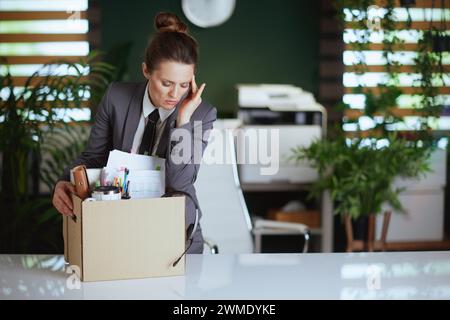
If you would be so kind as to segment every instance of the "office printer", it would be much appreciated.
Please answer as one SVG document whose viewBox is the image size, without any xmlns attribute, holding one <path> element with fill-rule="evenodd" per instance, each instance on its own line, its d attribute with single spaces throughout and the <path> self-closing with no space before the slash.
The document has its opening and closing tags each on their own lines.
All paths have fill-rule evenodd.
<svg viewBox="0 0 450 320">
<path fill-rule="evenodd" d="M 288 159 L 292 154 L 292 148 L 300 146 L 308 146 L 316 139 L 320 139 L 325 135 L 326 125 L 326 109 L 316 102 L 312 94 L 292 85 L 283 85 L 261 84 L 253 85 L 243 84 L 237 86 L 238 94 L 238 117 L 242 122 L 241 131 L 242 137 L 237 136 L 236 143 L 240 179 L 242 184 L 267 183 L 310 183 L 317 179 L 317 172 L 306 163 L 299 165 Z M 279 151 L 279 170 L 274 174 L 262 174 L 262 168 L 267 167 L 264 163 L 248 161 L 255 152 L 260 155 L 261 150 L 263 155 L 268 153 L 271 149 L 271 138 L 264 138 L 264 130 L 269 136 L 272 129 L 277 129 L 279 137 L 277 142 Z M 240 154 L 245 154 L 246 158 L 239 159 Z M 251 136 L 253 141 L 249 142 Z"/>
</svg>

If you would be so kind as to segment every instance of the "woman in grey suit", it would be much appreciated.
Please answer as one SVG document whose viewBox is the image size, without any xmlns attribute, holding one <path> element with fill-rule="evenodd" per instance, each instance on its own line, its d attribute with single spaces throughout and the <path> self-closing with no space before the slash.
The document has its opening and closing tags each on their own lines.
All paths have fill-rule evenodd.
<svg viewBox="0 0 450 320">
<path fill-rule="evenodd" d="M 193 184 L 196 179 L 202 154 L 207 145 L 208 133 L 216 119 L 216 109 L 200 98 L 206 85 L 197 86 L 194 73 L 196 68 L 198 53 L 197 42 L 188 33 L 186 25 L 174 14 L 160 12 L 155 18 L 156 33 L 147 46 L 142 70 L 147 81 L 140 83 L 111 83 L 99 106 L 86 149 L 66 170 L 54 188 L 53 205 L 61 214 L 72 215 L 73 205 L 69 194 L 75 192 L 69 174 L 70 168 L 82 164 L 89 168 L 101 168 L 106 166 L 109 152 L 116 149 L 128 152 L 155 155 L 166 159 L 166 191 L 181 191 L 190 195 L 186 199 L 186 226 L 194 225 L 195 217 L 195 208 L 198 204 Z M 203 253 L 203 239 L 200 226 L 197 226 L 187 253 Z"/>
</svg>

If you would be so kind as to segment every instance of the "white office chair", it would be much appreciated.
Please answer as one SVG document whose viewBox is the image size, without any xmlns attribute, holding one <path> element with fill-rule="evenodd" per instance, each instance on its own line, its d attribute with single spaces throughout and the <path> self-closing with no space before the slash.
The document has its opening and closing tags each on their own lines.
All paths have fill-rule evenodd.
<svg viewBox="0 0 450 320">
<path fill-rule="evenodd" d="M 205 243 L 212 253 L 246 253 L 261 252 L 261 236 L 267 234 L 278 234 L 295 233 L 304 235 L 303 253 L 307 251 L 309 239 L 309 229 L 305 224 L 272 221 L 260 219 L 252 221 L 250 217 L 240 185 L 238 176 L 235 147 L 232 126 L 230 127 L 229 122 L 219 120 L 214 124 L 215 129 L 210 134 L 208 146 L 205 150 L 200 170 L 195 185 L 197 195 L 203 215 L 201 222 Z"/>
</svg>

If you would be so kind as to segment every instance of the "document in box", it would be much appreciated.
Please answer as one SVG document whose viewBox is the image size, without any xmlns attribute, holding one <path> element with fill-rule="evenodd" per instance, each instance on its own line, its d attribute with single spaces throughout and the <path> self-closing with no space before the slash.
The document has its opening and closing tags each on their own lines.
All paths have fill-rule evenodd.
<svg viewBox="0 0 450 320">
<path fill-rule="evenodd" d="M 104 169 L 103 181 L 110 182 L 116 178 L 121 181 L 129 181 L 129 194 L 131 198 L 153 198 L 162 196 L 165 192 L 165 159 L 151 156 L 127 153 L 118 150 L 114 150 L 110 152 L 107 165 Z M 130 171 L 126 179 L 123 174 L 124 172 L 123 168 L 126 168 Z"/>
<path fill-rule="evenodd" d="M 114 150 L 110 152 L 108 159 L 107 166 L 108 167 L 116 168 L 125 167 L 129 169 L 140 170 L 157 170 L 159 169 L 164 171 L 165 167 L 165 159 L 157 157 L 149 156 L 145 155 L 135 154 L 124 152 L 118 150 Z"/>
</svg>

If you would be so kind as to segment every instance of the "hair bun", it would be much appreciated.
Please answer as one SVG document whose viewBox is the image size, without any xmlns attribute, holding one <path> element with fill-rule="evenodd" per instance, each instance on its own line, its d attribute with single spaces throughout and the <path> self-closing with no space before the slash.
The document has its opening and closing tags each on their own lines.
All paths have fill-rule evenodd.
<svg viewBox="0 0 450 320">
<path fill-rule="evenodd" d="M 155 27 L 158 32 L 176 32 L 187 33 L 188 31 L 187 25 L 184 23 L 174 14 L 166 12 L 161 12 L 161 13 L 156 14 L 154 24 L 155 22 Z"/>
</svg>

